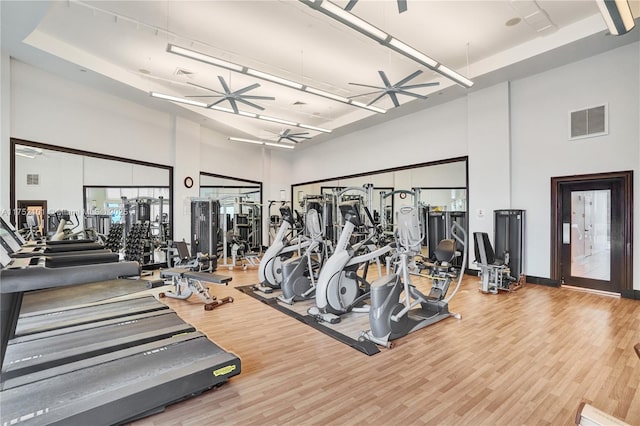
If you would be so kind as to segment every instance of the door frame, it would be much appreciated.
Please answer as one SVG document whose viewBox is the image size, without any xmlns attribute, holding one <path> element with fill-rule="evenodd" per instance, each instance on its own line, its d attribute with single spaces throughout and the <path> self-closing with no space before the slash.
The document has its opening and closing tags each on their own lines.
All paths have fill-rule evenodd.
<svg viewBox="0 0 640 426">
<path fill-rule="evenodd" d="M 46 236 L 48 232 L 48 219 L 47 200 L 16 200 L 17 212 L 18 216 L 26 216 L 26 210 L 28 206 L 32 206 L 36 205 L 41 206 L 43 214 L 43 221 L 42 226 L 43 232 L 43 236 Z M 21 220 L 16 216 L 16 224 L 15 222 L 16 229 L 20 229 L 21 224 Z"/>
<path fill-rule="evenodd" d="M 593 182 L 616 179 L 621 181 L 622 186 L 623 222 L 623 242 L 624 246 L 622 264 L 622 271 L 620 275 L 620 293 L 622 297 L 633 298 L 633 177 L 633 171 L 614 172 L 558 177 L 551 177 L 551 218 L 550 227 L 551 231 L 550 270 L 550 278 L 559 283 L 561 282 L 562 216 L 562 199 L 561 186 L 565 184 Z"/>
</svg>

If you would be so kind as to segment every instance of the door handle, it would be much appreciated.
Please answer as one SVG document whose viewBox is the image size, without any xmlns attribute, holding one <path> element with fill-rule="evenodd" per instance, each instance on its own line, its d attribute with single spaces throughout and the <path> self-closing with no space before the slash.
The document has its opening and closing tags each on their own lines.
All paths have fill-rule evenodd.
<svg viewBox="0 0 640 426">
<path fill-rule="evenodd" d="M 563 223 L 563 234 L 562 238 L 563 240 L 563 244 L 570 244 L 571 242 L 571 224 L 569 223 Z"/>
</svg>

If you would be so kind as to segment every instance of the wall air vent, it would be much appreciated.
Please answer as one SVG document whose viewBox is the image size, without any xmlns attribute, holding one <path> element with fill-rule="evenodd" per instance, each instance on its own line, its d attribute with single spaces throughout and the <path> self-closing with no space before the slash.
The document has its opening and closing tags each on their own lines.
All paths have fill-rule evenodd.
<svg viewBox="0 0 640 426">
<path fill-rule="evenodd" d="M 27 185 L 39 185 L 39 175 L 37 174 L 27 174 Z"/>
<path fill-rule="evenodd" d="M 604 135 L 608 134 L 608 108 L 606 104 L 584 109 L 569 112 L 569 123 L 570 121 L 569 136 L 570 140 Z"/>
</svg>

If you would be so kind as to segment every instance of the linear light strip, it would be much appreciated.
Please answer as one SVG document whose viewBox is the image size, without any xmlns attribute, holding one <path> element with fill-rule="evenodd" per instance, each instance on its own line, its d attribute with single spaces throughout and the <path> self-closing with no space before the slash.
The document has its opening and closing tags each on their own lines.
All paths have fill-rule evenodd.
<svg viewBox="0 0 640 426">
<path fill-rule="evenodd" d="M 427 55 L 421 52 L 356 16 L 327 0 L 298 0 L 312 8 L 349 27 L 414 61 L 438 73 L 460 85 L 466 88 L 470 88 L 474 83 L 469 79 L 445 66 Z M 355 105 L 352 101 L 351 104 Z"/>
<path fill-rule="evenodd" d="M 616 35 L 622 35 L 633 29 L 635 25 L 634 18 L 627 0 L 595 0 L 598 6 L 605 22 L 611 34 Z"/>
<path fill-rule="evenodd" d="M 167 46 L 167 52 L 233 71 L 245 74 L 308 93 L 343 103 L 372 111 L 378 113 L 384 113 L 387 111 L 377 107 L 354 101 L 345 97 L 325 91 L 258 70 L 224 60 L 196 51 L 169 43 Z"/>
<path fill-rule="evenodd" d="M 243 138 L 232 137 L 228 137 L 228 140 L 233 141 L 249 143 L 263 145 L 287 149 L 294 149 L 294 145 L 285 145 L 272 142 L 270 142 L 259 140 L 255 140 Z"/>
<path fill-rule="evenodd" d="M 331 133 L 331 130 L 295 122 L 292 121 L 264 115 L 256 114 L 240 110 L 237 114 L 231 109 L 218 106 L 217 105 L 209 106 L 205 103 L 166 94 L 155 92 L 150 92 L 150 96 L 156 98 L 200 107 L 213 110 L 244 116 L 287 125 L 297 127 L 314 130 L 320 132 L 327 133 Z"/>
</svg>

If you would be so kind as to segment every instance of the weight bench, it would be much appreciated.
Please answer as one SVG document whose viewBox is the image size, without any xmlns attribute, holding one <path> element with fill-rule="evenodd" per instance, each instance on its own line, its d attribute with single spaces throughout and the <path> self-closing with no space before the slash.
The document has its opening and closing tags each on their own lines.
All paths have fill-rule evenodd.
<svg viewBox="0 0 640 426">
<path fill-rule="evenodd" d="M 204 309 L 208 311 L 223 304 L 233 302 L 233 297 L 227 297 L 218 299 L 210 294 L 208 289 L 203 283 L 203 281 L 218 284 L 227 285 L 233 279 L 230 277 L 216 274 L 194 271 L 188 268 L 171 268 L 160 271 L 160 277 L 164 279 L 170 278 L 175 290 L 171 292 L 160 293 L 158 297 L 168 297 L 178 299 L 185 300 L 196 294 L 204 303 Z"/>
<path fill-rule="evenodd" d="M 506 265 L 504 260 L 497 259 L 487 233 L 485 232 L 474 232 L 474 249 L 476 258 L 475 263 L 480 267 L 481 285 L 480 290 L 484 293 L 490 293 L 497 294 L 499 290 L 510 291 L 514 291 L 521 287 L 522 283 L 511 276 L 510 268 Z"/>
<path fill-rule="evenodd" d="M 174 241 L 173 246 L 178 253 L 172 257 L 180 259 L 172 266 L 183 268 L 188 268 L 194 271 L 209 271 L 213 272 L 217 266 L 217 256 L 205 254 L 193 257 L 191 256 L 186 242 L 182 241 Z"/>
</svg>

